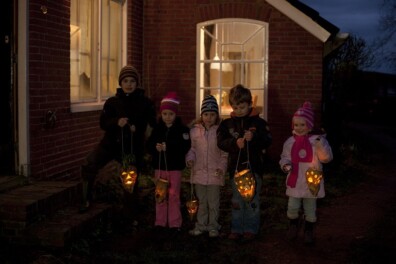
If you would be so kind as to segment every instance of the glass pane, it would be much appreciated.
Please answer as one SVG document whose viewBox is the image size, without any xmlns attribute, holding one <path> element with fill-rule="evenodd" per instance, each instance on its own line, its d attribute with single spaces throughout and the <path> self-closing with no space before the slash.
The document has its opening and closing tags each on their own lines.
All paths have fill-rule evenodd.
<svg viewBox="0 0 396 264">
<path fill-rule="evenodd" d="M 92 8 L 91 1 L 83 1 L 71 0 L 71 15 L 70 36 L 71 40 L 70 45 L 71 45 L 70 50 L 71 67 L 70 71 L 71 87 L 71 101 L 73 102 L 88 101 L 96 98 L 96 90 L 91 87 L 92 74 L 91 69 L 91 61 L 92 57 L 91 50 L 91 40 L 92 38 L 91 31 Z"/>
<path fill-rule="evenodd" d="M 247 72 L 246 76 L 247 80 L 246 82 L 248 87 L 255 89 L 255 88 L 264 89 L 264 64 L 262 63 L 251 63 L 247 64 Z"/>
<path fill-rule="evenodd" d="M 120 64 L 119 60 L 120 58 L 119 51 L 121 50 L 122 14 L 122 8 L 121 4 L 113 1 L 106 0 L 102 0 L 102 20 L 101 37 L 102 35 L 101 44 L 102 48 L 101 53 L 101 97 L 104 99 L 115 94 L 116 88 L 119 87 L 118 80 L 118 68 Z"/>
</svg>

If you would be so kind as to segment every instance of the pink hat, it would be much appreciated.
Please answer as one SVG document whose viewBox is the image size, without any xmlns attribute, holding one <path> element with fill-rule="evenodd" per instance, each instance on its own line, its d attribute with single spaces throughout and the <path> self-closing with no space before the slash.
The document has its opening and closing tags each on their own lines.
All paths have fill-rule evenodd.
<svg viewBox="0 0 396 264">
<path fill-rule="evenodd" d="M 305 119 L 308 127 L 311 129 L 313 128 L 314 122 L 314 114 L 313 110 L 309 101 L 306 101 L 301 108 L 300 108 L 294 113 L 293 118 L 296 117 L 301 117 Z"/>
<path fill-rule="evenodd" d="M 177 115 L 178 111 L 178 107 L 180 103 L 181 102 L 177 99 L 177 95 L 176 92 L 168 92 L 166 96 L 161 100 L 160 111 L 161 112 L 164 110 L 170 110 L 176 113 Z"/>
</svg>

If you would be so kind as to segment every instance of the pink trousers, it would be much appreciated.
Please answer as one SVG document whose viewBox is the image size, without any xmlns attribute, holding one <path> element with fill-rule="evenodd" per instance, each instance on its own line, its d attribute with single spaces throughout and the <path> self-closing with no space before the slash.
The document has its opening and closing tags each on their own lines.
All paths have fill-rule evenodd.
<svg viewBox="0 0 396 264">
<path fill-rule="evenodd" d="M 174 228 L 180 228 L 182 224 L 182 217 L 180 203 L 181 177 L 182 171 L 173 171 L 155 170 L 155 179 L 158 179 L 160 177 L 169 181 L 168 196 L 166 200 L 161 203 L 156 203 L 156 215 L 155 226 L 160 226 Z"/>
</svg>

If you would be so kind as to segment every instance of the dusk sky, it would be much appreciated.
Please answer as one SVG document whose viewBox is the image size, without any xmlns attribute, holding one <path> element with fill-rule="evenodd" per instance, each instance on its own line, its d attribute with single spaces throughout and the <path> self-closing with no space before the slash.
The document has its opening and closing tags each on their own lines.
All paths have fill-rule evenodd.
<svg viewBox="0 0 396 264">
<path fill-rule="evenodd" d="M 366 44 L 370 44 L 380 33 L 378 29 L 380 14 L 380 5 L 383 0 L 305 0 L 299 0 L 320 13 L 320 16 L 327 20 L 339 28 L 341 32 L 351 33 L 366 40 Z M 388 72 L 391 70 L 380 68 L 372 69 L 372 70 L 382 72 Z"/>
</svg>

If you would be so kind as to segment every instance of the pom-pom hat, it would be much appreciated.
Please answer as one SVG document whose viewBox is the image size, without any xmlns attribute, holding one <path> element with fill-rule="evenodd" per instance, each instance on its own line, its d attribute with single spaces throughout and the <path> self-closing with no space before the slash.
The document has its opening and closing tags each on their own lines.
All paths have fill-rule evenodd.
<svg viewBox="0 0 396 264">
<path fill-rule="evenodd" d="M 294 113 L 293 118 L 296 117 L 301 117 L 305 119 L 308 127 L 311 129 L 313 128 L 314 122 L 314 113 L 310 102 L 309 101 L 305 101 L 307 102 L 304 102 L 303 106 L 301 107 Z"/>
<path fill-rule="evenodd" d="M 161 100 L 160 111 L 161 112 L 164 110 L 170 110 L 174 112 L 176 114 L 178 113 L 178 109 L 180 102 L 177 97 L 177 96 L 176 92 L 168 92 L 166 96 Z"/>
<path fill-rule="evenodd" d="M 211 95 L 207 95 L 203 100 L 202 102 L 201 109 L 201 115 L 206 112 L 216 112 L 218 115 L 218 106 L 217 101 L 215 97 Z"/>
<path fill-rule="evenodd" d="M 119 84 L 120 86 L 122 81 L 122 80 L 127 77 L 132 77 L 136 80 L 137 84 L 137 87 L 140 87 L 140 77 L 138 73 L 138 72 L 135 67 L 128 65 L 122 68 L 119 74 L 119 80 L 118 78 Z"/>
</svg>

